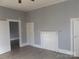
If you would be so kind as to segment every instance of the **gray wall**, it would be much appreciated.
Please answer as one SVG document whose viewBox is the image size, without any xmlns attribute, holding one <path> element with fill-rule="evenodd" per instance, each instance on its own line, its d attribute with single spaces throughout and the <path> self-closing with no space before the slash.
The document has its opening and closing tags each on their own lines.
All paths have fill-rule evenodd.
<svg viewBox="0 0 79 59">
<path fill-rule="evenodd" d="M 22 30 L 21 28 L 22 32 L 22 43 L 26 43 L 26 35 L 25 31 L 26 33 L 25 25 L 26 21 L 25 23 L 25 12 L 18 11 L 7 8 L 3 7 L 0 7 L 0 19 L 5 19 L 3 18 L 8 19 L 6 18 L 11 19 L 17 19 L 15 20 L 21 19 L 22 23 L 22 28 L 21 26 Z"/>
<path fill-rule="evenodd" d="M 57 37 L 59 37 L 58 42 L 59 45 L 58 45 L 60 49 L 69 50 L 70 51 L 71 50 L 71 46 L 70 33 L 70 19 L 73 18 L 79 17 L 79 0 L 72 0 L 62 3 L 57 4 L 49 7 L 43 8 L 29 12 L 27 12 L 29 13 L 25 15 L 27 16 L 26 19 L 27 17 L 27 22 L 34 22 L 35 24 L 35 44 L 41 45 L 40 44 L 40 31 L 57 31 L 59 36 Z"/>
</svg>

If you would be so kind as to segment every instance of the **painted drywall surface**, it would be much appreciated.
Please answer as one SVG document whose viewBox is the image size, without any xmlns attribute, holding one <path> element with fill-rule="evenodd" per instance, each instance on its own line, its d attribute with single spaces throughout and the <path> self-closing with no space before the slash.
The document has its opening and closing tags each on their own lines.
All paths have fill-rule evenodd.
<svg viewBox="0 0 79 59">
<path fill-rule="evenodd" d="M 78 17 L 79 19 L 79 0 L 72 0 L 62 3 L 57 4 L 49 7 L 39 9 L 34 11 L 28 12 L 29 13 L 25 15 L 27 16 L 26 19 L 27 17 L 27 22 L 34 22 L 35 24 L 35 29 L 34 27 L 35 31 L 35 44 L 41 45 L 39 44 L 41 44 L 40 41 L 40 31 L 57 31 L 58 33 L 58 39 L 59 37 L 58 42 L 58 46 L 60 49 L 69 50 L 70 52 L 71 48 L 71 44 L 70 33 L 70 20 L 71 18 L 75 18 Z"/>
<path fill-rule="evenodd" d="M 3 20 L 8 19 L 15 19 L 16 20 L 21 19 L 22 23 L 21 27 L 22 33 L 22 43 L 26 43 L 26 35 L 25 30 L 26 32 L 25 26 L 24 26 L 26 22 L 25 21 L 25 12 L 18 11 L 7 8 L 3 7 L 0 7 L 0 18 L 1 20 L 5 19 Z"/>
</svg>

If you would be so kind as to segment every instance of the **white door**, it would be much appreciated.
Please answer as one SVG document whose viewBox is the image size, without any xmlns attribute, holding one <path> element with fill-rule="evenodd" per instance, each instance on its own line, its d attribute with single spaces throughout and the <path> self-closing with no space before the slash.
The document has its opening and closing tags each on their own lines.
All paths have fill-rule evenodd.
<svg viewBox="0 0 79 59">
<path fill-rule="evenodd" d="M 74 43 L 73 41 L 74 45 L 74 56 L 75 56 L 79 57 L 79 19 L 74 19 L 73 22 L 73 35 Z"/>
<path fill-rule="evenodd" d="M 40 37 L 41 35 L 41 44 L 42 48 L 49 49 L 47 50 L 57 51 L 58 47 L 58 33 L 56 32 L 41 32 Z"/>
<path fill-rule="evenodd" d="M 10 51 L 10 44 L 9 31 L 9 26 L 7 21 L 1 21 L 0 19 L 0 54 Z"/>
<path fill-rule="evenodd" d="M 28 44 L 33 45 L 34 43 L 34 23 L 26 23 L 26 29 L 27 37 L 26 35 L 27 39 Z"/>
</svg>

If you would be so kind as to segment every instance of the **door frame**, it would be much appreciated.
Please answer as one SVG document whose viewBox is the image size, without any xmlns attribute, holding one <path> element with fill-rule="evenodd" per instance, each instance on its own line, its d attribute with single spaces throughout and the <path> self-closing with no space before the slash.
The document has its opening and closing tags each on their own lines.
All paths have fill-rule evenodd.
<svg viewBox="0 0 79 59">
<path fill-rule="evenodd" d="M 71 40 L 71 51 L 73 56 L 75 56 L 74 53 L 75 53 L 74 50 L 74 35 L 73 37 L 74 33 L 73 30 L 74 32 L 73 27 L 74 22 L 73 24 L 74 21 L 79 19 L 79 18 L 71 18 L 70 23 L 70 30 L 71 34 L 70 32 Z"/>
<path fill-rule="evenodd" d="M 22 44 L 22 40 L 21 29 L 21 20 L 11 19 L 7 19 L 8 23 L 9 33 L 9 40 L 10 38 L 10 30 L 9 23 L 10 21 L 15 22 L 19 22 L 19 42 L 20 48 Z M 11 48 L 11 47 L 10 46 L 10 48 Z"/>
</svg>

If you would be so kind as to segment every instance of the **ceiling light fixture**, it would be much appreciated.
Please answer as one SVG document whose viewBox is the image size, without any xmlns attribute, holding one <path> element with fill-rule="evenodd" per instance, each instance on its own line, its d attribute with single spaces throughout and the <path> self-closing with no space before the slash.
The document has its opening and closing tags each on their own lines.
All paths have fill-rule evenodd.
<svg viewBox="0 0 79 59">
<path fill-rule="evenodd" d="M 18 0 L 18 3 L 21 4 L 22 2 L 22 0 Z M 33 2 L 36 0 L 31 0 Z"/>
<path fill-rule="evenodd" d="M 31 0 L 33 2 L 36 0 Z"/>
<path fill-rule="evenodd" d="M 21 4 L 22 2 L 22 0 L 18 0 L 18 3 Z"/>
</svg>

